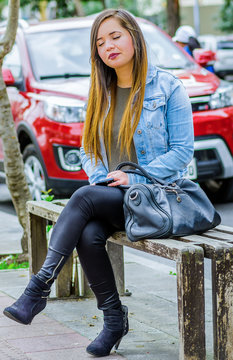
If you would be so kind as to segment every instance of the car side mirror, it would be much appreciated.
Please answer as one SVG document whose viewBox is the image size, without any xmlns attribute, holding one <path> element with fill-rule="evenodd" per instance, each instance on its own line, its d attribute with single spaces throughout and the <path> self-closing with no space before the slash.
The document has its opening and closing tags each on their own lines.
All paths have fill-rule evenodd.
<svg viewBox="0 0 233 360">
<path fill-rule="evenodd" d="M 210 63 L 213 63 L 216 59 L 216 53 L 210 50 L 200 49 L 196 49 L 193 51 L 193 55 L 196 62 L 200 65 L 204 67 L 205 66 Z"/>
<path fill-rule="evenodd" d="M 15 80 L 13 75 L 10 69 L 6 68 L 3 68 L 2 71 L 3 79 L 7 87 L 8 86 L 14 86 L 15 84 Z"/>
</svg>

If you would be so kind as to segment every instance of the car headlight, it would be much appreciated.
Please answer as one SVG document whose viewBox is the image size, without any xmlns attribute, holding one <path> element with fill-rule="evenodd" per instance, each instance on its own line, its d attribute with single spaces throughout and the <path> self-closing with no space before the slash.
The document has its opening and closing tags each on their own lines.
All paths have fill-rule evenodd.
<svg viewBox="0 0 233 360">
<path fill-rule="evenodd" d="M 84 122 L 85 118 L 86 111 L 85 110 L 85 102 L 81 100 L 68 98 L 56 97 L 51 96 L 47 98 L 44 102 L 44 110 L 47 117 L 52 120 L 62 123 L 77 123 Z"/>
<path fill-rule="evenodd" d="M 211 109 L 216 109 L 226 107 L 233 106 L 233 85 L 227 82 L 223 81 L 221 81 L 220 85 L 216 91 L 213 95 L 211 95 L 209 103 Z"/>
</svg>

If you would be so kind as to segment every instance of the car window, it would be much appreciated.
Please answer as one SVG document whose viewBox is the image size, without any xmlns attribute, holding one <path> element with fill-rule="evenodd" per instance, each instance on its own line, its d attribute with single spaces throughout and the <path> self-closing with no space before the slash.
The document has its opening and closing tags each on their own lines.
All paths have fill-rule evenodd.
<svg viewBox="0 0 233 360">
<path fill-rule="evenodd" d="M 17 80 L 21 78 L 22 76 L 22 70 L 20 57 L 18 47 L 15 43 L 11 51 L 11 52 L 4 57 L 3 66 L 3 68 L 7 68 L 10 69 L 13 75 L 15 80 Z"/>
<path fill-rule="evenodd" d="M 64 30 L 27 34 L 26 37 L 28 49 L 33 71 L 35 76 L 38 80 L 42 80 L 51 77 L 65 76 L 69 74 L 90 75 L 90 64 L 89 60 L 90 54 L 90 49 L 89 45 L 90 39 L 90 28 L 82 28 L 78 29 Z"/>
<path fill-rule="evenodd" d="M 184 54 L 172 40 L 156 27 L 150 24 L 146 23 L 141 23 L 140 26 L 144 35 L 147 45 L 149 52 L 150 61 L 154 62 L 158 66 L 168 69 L 182 69 L 188 67 L 192 67 L 196 66 L 194 62 L 190 61 L 188 57 Z"/>
<path fill-rule="evenodd" d="M 220 50 L 220 49 L 223 50 L 233 50 L 233 41 L 219 41 L 217 44 L 217 49 Z"/>
</svg>

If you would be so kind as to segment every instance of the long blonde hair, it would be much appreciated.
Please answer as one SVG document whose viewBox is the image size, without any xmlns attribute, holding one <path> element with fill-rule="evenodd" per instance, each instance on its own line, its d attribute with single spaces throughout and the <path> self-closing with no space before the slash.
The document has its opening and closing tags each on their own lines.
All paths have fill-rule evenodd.
<svg viewBox="0 0 233 360">
<path fill-rule="evenodd" d="M 121 26 L 129 32 L 132 38 L 134 50 L 133 81 L 127 104 L 120 125 L 118 140 L 122 154 L 125 149 L 130 159 L 130 151 L 134 133 L 139 121 L 143 105 L 147 72 L 147 54 L 145 41 L 139 26 L 131 14 L 124 10 L 120 9 L 109 9 L 100 13 L 93 23 L 91 33 L 91 81 L 83 138 L 83 144 L 85 152 L 95 159 L 96 164 L 99 158 L 102 161 L 100 145 L 100 133 L 103 130 L 105 146 L 109 148 L 109 153 L 111 153 L 111 137 L 116 95 L 117 78 L 115 70 L 107 66 L 98 55 L 97 44 L 97 34 L 100 26 L 103 21 L 112 17 L 118 20 Z M 111 105 L 108 112 L 109 100 L 109 95 L 111 95 Z"/>
</svg>

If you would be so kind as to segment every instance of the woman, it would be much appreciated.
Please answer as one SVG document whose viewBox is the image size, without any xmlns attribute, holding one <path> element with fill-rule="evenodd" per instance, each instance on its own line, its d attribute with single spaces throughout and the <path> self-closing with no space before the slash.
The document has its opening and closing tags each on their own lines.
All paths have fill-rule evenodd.
<svg viewBox="0 0 233 360">
<path fill-rule="evenodd" d="M 91 287 L 97 299 L 98 308 L 104 312 L 104 327 L 100 334 L 87 348 L 87 352 L 96 356 L 105 356 L 109 354 L 113 346 L 118 347 L 121 339 L 128 331 L 127 307 L 122 305 L 116 288 L 113 272 L 105 247 L 106 240 L 115 230 L 124 230 L 123 198 L 125 193 L 118 186 L 147 181 L 137 174 L 127 174 L 121 171 L 114 171 L 116 164 L 122 161 L 130 159 L 142 165 L 152 176 L 172 182 L 183 176 L 185 170 L 193 155 L 193 128 L 191 106 L 186 92 L 181 82 L 171 74 L 148 64 L 145 41 L 138 25 L 133 17 L 124 10 L 106 10 L 98 15 L 93 24 L 91 34 L 91 82 L 81 154 L 83 167 L 89 177 L 90 184 L 94 185 L 105 178 L 113 178 L 113 182 L 106 186 L 85 186 L 76 191 L 61 214 L 53 231 L 46 259 L 40 271 L 32 278 L 23 294 L 13 305 L 4 310 L 5 315 L 23 324 L 29 324 L 35 315 L 44 309 L 51 285 L 74 248 L 77 248 L 81 264 L 85 272 Z"/>
</svg>

